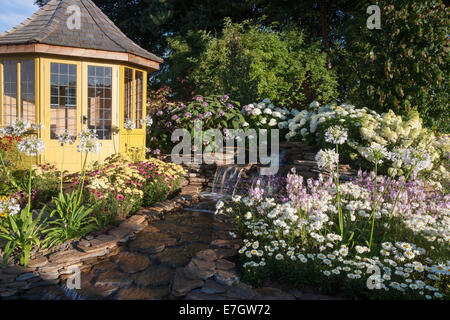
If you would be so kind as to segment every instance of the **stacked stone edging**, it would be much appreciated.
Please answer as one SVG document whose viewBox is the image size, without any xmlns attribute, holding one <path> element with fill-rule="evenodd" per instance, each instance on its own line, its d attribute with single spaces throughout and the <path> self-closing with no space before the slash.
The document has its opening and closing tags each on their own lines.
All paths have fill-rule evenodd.
<svg viewBox="0 0 450 320">
<path fill-rule="evenodd" d="M 95 232 L 82 238 L 78 241 L 73 240 L 57 248 L 61 250 L 41 250 L 34 253 L 31 257 L 27 267 L 11 264 L 4 268 L 0 268 L 0 299 L 17 297 L 22 291 L 41 286 L 56 285 L 74 273 L 74 267 L 82 270 L 98 263 L 109 257 L 120 253 L 122 247 L 150 222 L 159 220 L 168 212 L 189 206 L 198 201 L 198 194 L 190 188 L 188 181 L 183 181 L 180 193 L 171 199 L 156 203 L 147 208 L 142 208 L 135 214 L 129 217 L 117 227 L 112 227 L 101 233 Z"/>
</svg>

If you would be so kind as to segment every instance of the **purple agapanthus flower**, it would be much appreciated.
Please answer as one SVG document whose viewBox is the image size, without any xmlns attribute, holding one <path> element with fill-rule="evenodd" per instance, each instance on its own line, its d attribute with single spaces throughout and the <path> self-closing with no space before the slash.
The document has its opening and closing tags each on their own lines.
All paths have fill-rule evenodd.
<svg viewBox="0 0 450 320">
<path fill-rule="evenodd" d="M 188 112 L 185 112 L 187 113 L 184 113 L 184 117 L 188 118 L 192 117 L 192 113 Z"/>
<path fill-rule="evenodd" d="M 234 107 L 231 103 L 227 103 L 226 105 L 227 109 L 233 109 Z"/>
<path fill-rule="evenodd" d="M 218 112 L 219 116 L 224 116 L 225 114 L 226 113 L 222 110 L 221 110 Z"/>
<path fill-rule="evenodd" d="M 229 96 L 227 95 L 223 95 L 221 98 L 222 101 L 226 101 L 229 100 Z"/>
<path fill-rule="evenodd" d="M 203 97 L 199 96 L 195 97 L 195 100 L 201 102 L 205 101 L 204 100 Z"/>
<path fill-rule="evenodd" d="M 172 125 L 173 124 L 169 121 L 165 123 L 166 125 L 166 127 L 171 127 Z"/>
<path fill-rule="evenodd" d="M 163 110 L 162 112 L 161 110 L 157 112 L 156 115 L 159 116 L 163 115 Z"/>
<path fill-rule="evenodd" d="M 161 153 L 160 149 L 155 149 L 154 151 L 153 149 L 153 154 L 158 155 Z"/>
<path fill-rule="evenodd" d="M 206 111 L 204 114 L 205 117 L 209 117 L 213 115 L 212 114 L 210 111 Z"/>
<path fill-rule="evenodd" d="M 203 102 L 202 104 L 203 105 L 201 106 L 205 108 L 209 106 L 210 105 L 206 102 Z"/>
<path fill-rule="evenodd" d="M 176 120 L 180 117 L 179 116 L 175 114 L 175 116 L 174 114 L 171 118 L 172 120 Z"/>
</svg>

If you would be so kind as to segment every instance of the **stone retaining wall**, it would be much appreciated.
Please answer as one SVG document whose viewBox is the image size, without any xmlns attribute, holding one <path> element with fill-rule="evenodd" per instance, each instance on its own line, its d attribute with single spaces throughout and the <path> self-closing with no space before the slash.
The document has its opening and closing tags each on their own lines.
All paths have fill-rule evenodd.
<svg viewBox="0 0 450 320">
<path fill-rule="evenodd" d="M 84 269 L 102 261 L 108 257 L 116 255 L 121 252 L 121 247 L 131 239 L 150 222 L 160 219 L 166 213 L 186 206 L 190 206 L 198 200 L 198 195 L 186 181 L 179 194 L 172 199 L 157 203 L 147 208 L 141 208 L 138 212 L 127 219 L 117 227 L 110 228 L 102 233 L 96 232 L 75 241 L 71 241 L 59 247 L 59 250 L 41 250 L 32 255 L 27 268 L 12 264 L 0 269 L 0 299 L 11 298 L 18 298 L 22 291 L 41 286 L 54 285 L 59 283 L 74 273 L 74 268 Z"/>
</svg>

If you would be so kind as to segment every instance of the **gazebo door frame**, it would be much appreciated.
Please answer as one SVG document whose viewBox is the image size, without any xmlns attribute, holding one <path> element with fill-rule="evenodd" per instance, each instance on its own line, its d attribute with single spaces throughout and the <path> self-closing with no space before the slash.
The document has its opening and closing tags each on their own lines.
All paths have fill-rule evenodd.
<svg viewBox="0 0 450 320">
<path fill-rule="evenodd" d="M 81 108 L 83 102 L 82 89 L 83 78 L 82 67 L 82 63 L 78 61 L 68 60 L 56 58 L 42 58 L 40 63 L 41 65 L 40 82 L 43 91 L 41 109 L 41 117 L 44 121 L 45 129 L 43 133 L 43 137 L 45 141 L 46 147 L 43 157 L 43 161 L 54 164 L 59 168 L 61 167 L 62 155 L 63 149 L 57 139 L 51 137 L 51 63 L 72 65 L 76 65 L 76 99 L 75 116 L 76 136 L 81 130 Z M 73 172 L 81 170 L 81 156 L 79 152 L 77 152 L 77 141 L 72 145 L 68 145 L 64 146 L 64 162 L 63 169 Z M 68 110 L 65 110 L 65 114 L 68 115 Z M 66 118 L 66 124 L 68 119 Z"/>
<path fill-rule="evenodd" d="M 90 62 L 82 62 L 82 69 L 83 78 L 82 85 L 82 95 L 83 97 L 81 111 L 82 109 L 81 121 L 82 119 L 82 128 L 84 129 L 88 128 L 89 114 L 88 90 L 89 72 L 89 67 L 102 67 L 111 68 L 111 123 L 112 128 L 119 125 L 119 97 L 120 79 L 119 74 L 120 70 L 118 65 Z M 95 161 L 102 161 L 107 157 L 114 154 L 114 149 L 119 149 L 119 141 L 118 137 L 114 137 L 113 132 L 111 132 L 111 139 L 102 139 L 98 141 L 102 144 L 99 154 L 95 155 L 90 153 L 88 157 L 88 163 Z"/>
</svg>

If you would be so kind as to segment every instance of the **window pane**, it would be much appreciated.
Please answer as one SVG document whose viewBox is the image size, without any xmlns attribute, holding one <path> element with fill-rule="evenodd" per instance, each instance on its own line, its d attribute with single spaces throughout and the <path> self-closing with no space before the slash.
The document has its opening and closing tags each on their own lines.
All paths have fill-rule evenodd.
<svg viewBox="0 0 450 320">
<path fill-rule="evenodd" d="M 133 77 L 133 73 L 132 69 L 126 68 L 125 67 L 124 80 L 124 121 L 126 121 L 132 119 L 132 89 Z"/>
<path fill-rule="evenodd" d="M 6 60 L 3 64 L 4 93 L 3 102 L 3 116 L 4 126 L 9 125 L 13 123 L 17 118 L 18 114 L 17 105 L 17 60 Z"/>
<path fill-rule="evenodd" d="M 136 106 L 135 104 L 136 115 L 135 119 L 136 123 L 136 128 L 142 128 L 142 124 L 141 121 L 143 117 L 143 72 L 139 71 L 136 71 L 135 76 L 135 100 Z"/>
<path fill-rule="evenodd" d="M 76 130 L 77 126 L 76 119 L 76 107 L 77 103 L 76 98 L 77 90 L 76 86 L 77 78 L 77 66 L 65 64 L 51 63 L 51 98 L 50 123 L 51 139 L 57 139 L 57 136 L 66 130 L 72 135 L 76 135 Z M 69 87 L 69 80 L 71 85 Z"/>
<path fill-rule="evenodd" d="M 35 123 L 36 116 L 35 93 L 35 64 L 34 60 L 26 60 L 21 62 L 21 115 L 22 119 L 30 121 L 31 123 Z"/>
<path fill-rule="evenodd" d="M 88 129 L 96 129 L 99 139 L 107 140 L 111 139 L 111 124 L 112 120 L 111 105 L 112 107 L 111 97 L 106 97 L 105 92 L 107 90 L 111 90 L 111 67 L 88 66 L 88 74 L 96 76 L 89 76 L 88 89 Z"/>
</svg>

